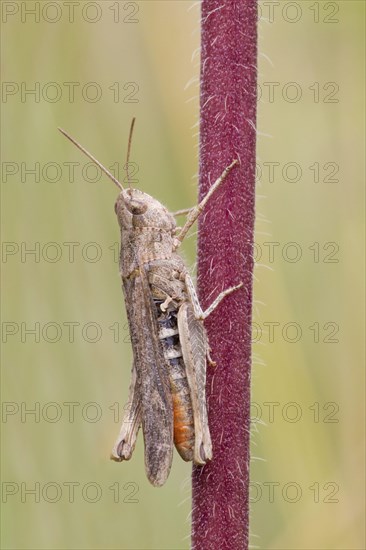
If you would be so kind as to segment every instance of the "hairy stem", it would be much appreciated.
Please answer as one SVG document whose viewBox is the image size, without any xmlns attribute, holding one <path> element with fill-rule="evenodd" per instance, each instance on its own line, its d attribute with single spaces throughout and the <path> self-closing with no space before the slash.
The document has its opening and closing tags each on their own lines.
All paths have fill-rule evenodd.
<svg viewBox="0 0 366 550">
<path fill-rule="evenodd" d="M 257 0 L 202 0 L 200 130 L 200 200 L 204 197 L 213 182 L 235 158 L 241 163 L 232 170 L 227 179 L 212 198 L 199 223 L 198 252 L 198 285 L 200 298 L 204 309 L 223 289 L 244 282 L 243 287 L 227 297 L 206 321 L 213 359 L 218 363 L 216 367 L 208 366 L 207 381 L 207 393 L 210 429 L 213 442 L 213 461 L 203 468 L 194 467 L 193 480 L 192 545 L 195 550 L 247 549 L 248 545 L 249 517 L 249 465 L 251 335 L 254 210 L 255 182 L 257 44 Z"/>
</svg>

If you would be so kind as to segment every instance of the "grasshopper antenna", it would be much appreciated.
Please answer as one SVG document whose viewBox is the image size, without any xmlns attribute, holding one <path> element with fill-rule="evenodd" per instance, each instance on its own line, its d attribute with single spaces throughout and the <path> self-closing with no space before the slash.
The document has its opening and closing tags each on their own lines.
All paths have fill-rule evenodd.
<svg viewBox="0 0 366 550">
<path fill-rule="evenodd" d="M 70 136 L 67 132 L 60 128 L 57 129 L 70 141 L 80 150 L 93 162 L 107 175 L 123 193 L 124 189 L 120 182 L 90 153 L 74 139 Z"/>
<path fill-rule="evenodd" d="M 133 131 L 135 123 L 136 118 L 134 117 L 133 117 L 130 128 L 128 144 L 127 152 L 127 156 L 125 168 L 126 169 L 127 181 L 129 185 L 129 190 L 130 196 L 132 191 L 128 168 L 130 153 L 132 139 Z"/>
</svg>

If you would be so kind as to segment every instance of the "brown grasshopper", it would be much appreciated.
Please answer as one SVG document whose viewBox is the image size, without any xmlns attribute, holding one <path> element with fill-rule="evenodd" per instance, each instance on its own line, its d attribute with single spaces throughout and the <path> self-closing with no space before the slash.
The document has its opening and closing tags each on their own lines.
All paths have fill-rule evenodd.
<svg viewBox="0 0 366 550">
<path fill-rule="evenodd" d="M 223 290 L 204 312 L 201 308 L 191 276 L 177 251 L 187 233 L 213 194 L 238 162 L 234 160 L 214 183 L 203 200 L 195 207 L 172 214 L 159 201 L 137 189 L 124 189 L 120 182 L 88 152 L 64 131 L 59 130 L 96 164 L 121 189 L 114 206 L 121 232 L 120 270 L 133 351 L 132 377 L 129 392 L 129 396 L 120 432 L 110 457 L 115 461 L 130 460 L 141 423 L 145 446 L 145 464 L 147 477 L 154 486 L 162 486 L 170 473 L 173 451 L 173 441 L 181 457 L 198 465 L 203 465 L 212 458 L 212 447 L 207 415 L 205 389 L 207 360 L 211 363 L 209 346 L 203 321 L 214 310 L 224 297 L 242 286 L 242 284 Z M 174 216 L 187 213 L 188 217 L 183 227 L 178 229 Z M 135 118 L 130 129 L 126 166 L 127 178 L 129 183 L 128 165 L 132 134 Z"/>
</svg>

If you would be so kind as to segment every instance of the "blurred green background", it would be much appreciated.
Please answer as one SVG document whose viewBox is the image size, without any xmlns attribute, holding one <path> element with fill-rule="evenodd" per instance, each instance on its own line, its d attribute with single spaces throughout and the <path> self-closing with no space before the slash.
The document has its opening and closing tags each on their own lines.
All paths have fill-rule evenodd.
<svg viewBox="0 0 366 550">
<path fill-rule="evenodd" d="M 135 184 L 175 210 L 195 204 L 198 136 L 199 4 L 186 1 L 102 2 L 75 4 L 74 16 L 65 2 L 2 2 L 2 170 L 2 317 L 3 339 L 2 364 L 2 548 L 87 549 L 189 549 L 190 519 L 190 466 L 175 456 L 171 476 L 163 489 L 153 489 L 145 478 L 141 435 L 132 461 L 121 466 L 107 459 L 116 435 L 129 384 L 131 356 L 117 262 L 119 232 L 113 209 L 117 189 L 88 166 L 88 161 L 57 132 L 57 125 L 65 128 L 109 167 L 123 166 L 130 118 L 138 117 L 131 158 L 139 166 Z M 260 3 L 259 43 L 258 164 L 253 370 L 253 403 L 251 541 L 253 547 L 273 549 L 364 549 L 364 475 L 363 274 L 364 29 L 365 2 L 349 1 Z M 195 236 L 183 246 L 187 262 L 195 266 Z"/>
</svg>

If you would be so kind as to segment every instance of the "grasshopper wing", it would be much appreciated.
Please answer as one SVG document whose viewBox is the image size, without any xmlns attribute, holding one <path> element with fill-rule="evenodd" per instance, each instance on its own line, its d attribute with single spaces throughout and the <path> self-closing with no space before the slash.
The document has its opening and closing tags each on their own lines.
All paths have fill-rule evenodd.
<svg viewBox="0 0 366 550">
<path fill-rule="evenodd" d="M 195 441 L 194 454 L 194 463 L 203 465 L 212 458 L 212 447 L 210 434 L 208 424 L 206 404 L 206 394 L 205 390 L 206 382 L 206 359 L 208 348 L 207 335 L 202 321 L 195 318 L 194 312 L 193 308 L 189 302 L 185 302 L 180 308 L 178 314 L 178 324 L 179 336 L 184 360 L 194 416 Z"/>
<path fill-rule="evenodd" d="M 158 337 L 157 316 L 145 270 L 142 265 L 134 277 L 124 280 L 124 288 L 126 303 L 129 307 L 128 316 L 129 324 L 141 404 L 143 433 L 145 446 L 145 465 L 147 476 L 151 483 L 156 486 L 160 486 L 164 484 L 170 472 L 173 450 L 173 409 L 168 372 L 169 366 L 166 362 L 161 344 Z"/>
</svg>

